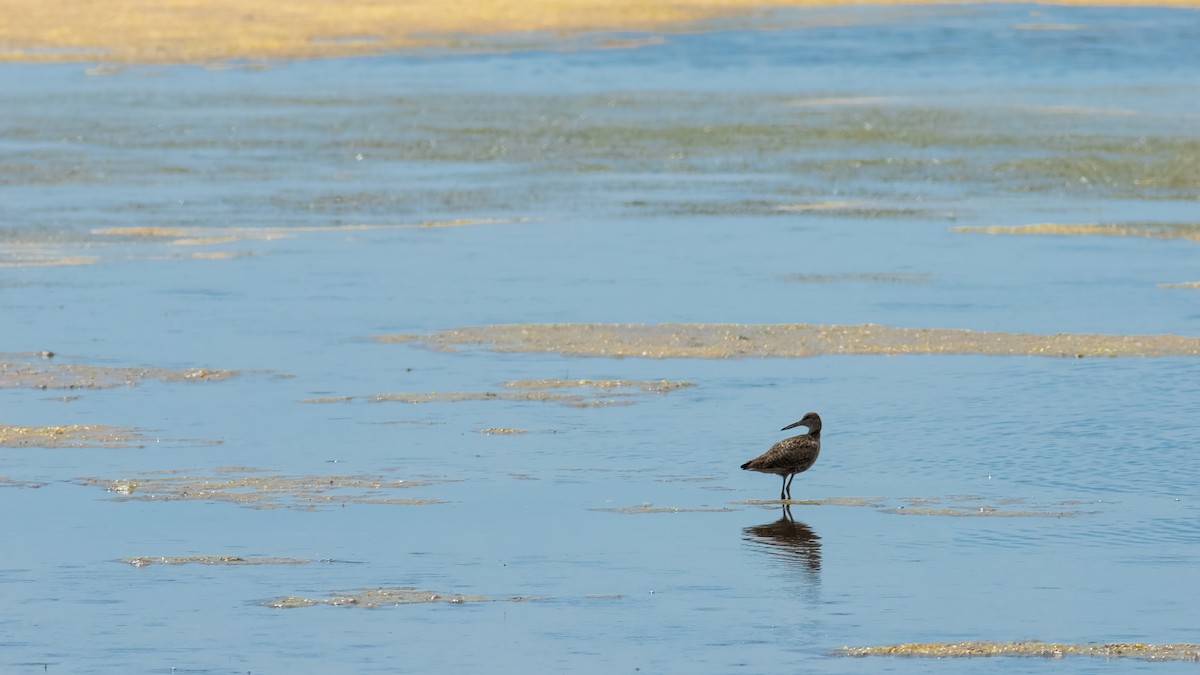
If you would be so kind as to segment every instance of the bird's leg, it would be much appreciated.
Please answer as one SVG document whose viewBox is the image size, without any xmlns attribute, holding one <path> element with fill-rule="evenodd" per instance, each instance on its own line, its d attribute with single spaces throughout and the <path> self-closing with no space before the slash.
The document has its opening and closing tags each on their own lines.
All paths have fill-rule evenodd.
<svg viewBox="0 0 1200 675">
<path fill-rule="evenodd" d="M 791 483 L 794 478 L 795 474 L 791 474 L 788 478 L 786 485 L 787 498 L 790 500 L 791 498 L 790 489 Z"/>
<path fill-rule="evenodd" d="M 783 483 L 781 487 L 781 491 L 780 500 L 782 501 L 786 499 L 785 495 L 786 491 L 787 481 L 787 475 L 782 475 Z"/>
</svg>

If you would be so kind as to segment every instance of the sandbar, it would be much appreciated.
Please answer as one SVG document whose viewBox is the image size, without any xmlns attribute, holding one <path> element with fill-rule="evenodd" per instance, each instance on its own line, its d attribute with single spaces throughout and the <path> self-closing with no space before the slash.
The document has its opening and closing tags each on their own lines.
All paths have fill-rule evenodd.
<svg viewBox="0 0 1200 675">
<path fill-rule="evenodd" d="M 643 0 L 520 0 L 513 2 L 466 2 L 363 0 L 351 4 L 303 0 L 262 0 L 249 4 L 235 0 L 115 0 L 84 4 L 68 0 L 0 0 L 0 61 L 51 62 L 99 62 L 111 64 L 205 63 L 366 55 L 413 48 L 480 48 L 479 37 L 493 35 L 527 36 L 540 44 L 584 34 L 608 31 L 642 32 L 696 30 L 699 22 L 750 16 L 775 7 L 821 7 L 864 4 L 858 0 L 688 0 L 666 3 Z M 1056 4 L 1195 7 L 1197 0 L 1057 0 Z M 637 46 L 650 39 L 634 37 L 600 42 L 601 47 Z M 913 4 L 912 0 L 875 0 L 874 4 Z M 929 2 L 921 4 L 957 4 L 949 2 Z"/>
<path fill-rule="evenodd" d="M 872 646 L 866 647 L 843 647 L 835 653 L 851 656 L 907 656 L 941 658 L 956 657 L 1024 656 L 1031 657 L 1059 658 L 1070 655 L 1098 656 L 1108 658 L 1132 658 L 1148 660 L 1200 660 L 1200 645 L 1184 643 L 1167 644 L 1127 643 L 1050 643 L 1035 641 L 1005 642 L 981 641 L 938 642 Z"/>
<path fill-rule="evenodd" d="M 797 324 L 733 324 L 711 323 L 675 324 L 566 323 L 558 324 L 513 324 L 464 327 L 423 334 L 384 334 L 374 336 L 381 343 L 414 342 L 446 352 L 466 348 L 480 348 L 498 352 L 556 353 L 570 356 L 676 358 L 807 357 L 830 354 L 951 354 L 1030 355 L 1057 357 L 1142 356 L 1200 356 L 1200 338 L 1167 334 L 1151 335 L 1092 334 L 1078 333 L 1035 334 L 943 328 L 911 328 L 868 324 L 846 325 Z"/>
</svg>

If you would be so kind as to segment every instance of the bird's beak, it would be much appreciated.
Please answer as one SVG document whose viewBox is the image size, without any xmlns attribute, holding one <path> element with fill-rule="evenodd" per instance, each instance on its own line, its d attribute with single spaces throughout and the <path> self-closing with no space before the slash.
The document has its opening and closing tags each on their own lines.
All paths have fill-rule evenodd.
<svg viewBox="0 0 1200 675">
<path fill-rule="evenodd" d="M 801 420 L 796 422 L 782 428 L 781 431 L 788 430 L 804 424 Z"/>
</svg>

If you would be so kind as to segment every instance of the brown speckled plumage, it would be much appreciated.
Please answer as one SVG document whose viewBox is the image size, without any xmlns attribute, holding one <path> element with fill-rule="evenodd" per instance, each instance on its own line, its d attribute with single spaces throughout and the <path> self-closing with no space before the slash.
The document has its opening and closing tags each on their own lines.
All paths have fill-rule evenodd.
<svg viewBox="0 0 1200 675">
<path fill-rule="evenodd" d="M 803 472 L 810 468 L 818 458 L 820 447 L 821 419 L 817 413 L 809 412 L 799 421 L 783 428 L 785 430 L 800 426 L 807 426 L 808 433 L 781 440 L 760 456 L 743 464 L 741 469 L 779 475 L 783 478 L 780 499 L 791 499 L 790 484 L 795 474 Z"/>
</svg>

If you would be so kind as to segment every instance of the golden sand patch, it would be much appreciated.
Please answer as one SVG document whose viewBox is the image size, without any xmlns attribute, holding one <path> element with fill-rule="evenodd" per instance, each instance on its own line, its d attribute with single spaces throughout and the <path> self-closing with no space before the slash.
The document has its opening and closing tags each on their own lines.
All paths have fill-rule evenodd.
<svg viewBox="0 0 1200 675">
<path fill-rule="evenodd" d="M 0 59 L 10 61 L 100 61 L 120 63 L 166 63 L 242 59 L 310 58 L 370 54 L 412 47 L 454 47 L 471 43 L 472 36 L 541 33 L 558 37 L 603 30 L 643 31 L 681 29 L 695 22 L 726 16 L 746 15 L 773 6 L 821 6 L 855 4 L 855 0 L 683 0 L 667 3 L 644 0 L 520 0 L 516 2 L 462 2 L 361 0 L 350 5 L 309 0 L 260 0 L 249 6 L 235 0 L 112 0 L 101 3 L 79 3 L 68 0 L 2 0 L 0 14 L 10 20 L 0 21 Z M 1060 0 L 1061 4 L 1095 4 L 1194 6 L 1195 0 Z M 883 0 L 894 5 L 911 0 Z"/>
<path fill-rule="evenodd" d="M 1034 641 L 1008 642 L 978 641 L 961 642 L 938 642 L 856 647 L 843 647 L 834 653 L 850 656 L 907 656 L 940 658 L 956 657 L 1025 656 L 1058 658 L 1070 655 L 1096 656 L 1110 658 L 1132 658 L 1150 660 L 1200 660 L 1200 645 L 1185 643 L 1161 644 L 1133 643 L 1049 643 Z"/>
<path fill-rule="evenodd" d="M 0 388 L 67 389 L 101 389 L 125 386 L 135 386 L 146 380 L 155 380 L 166 382 L 222 381 L 237 375 L 239 371 L 199 368 L 171 369 L 167 368 L 104 366 L 87 364 L 50 362 L 44 359 L 39 361 L 0 360 Z"/>
<path fill-rule="evenodd" d="M 143 444 L 149 440 L 141 432 L 130 428 L 100 425 L 73 425 L 32 427 L 0 424 L 0 446 L 17 447 L 71 448 L 94 447 L 126 447 Z"/>
<path fill-rule="evenodd" d="M 196 555 L 192 556 L 145 556 L 124 558 L 120 561 L 139 568 L 155 564 L 172 565 L 198 564 L 207 565 L 240 566 L 289 564 L 307 564 L 313 561 L 306 559 L 266 556 L 229 556 Z"/>
<path fill-rule="evenodd" d="M 962 226 L 951 228 L 952 232 L 969 233 L 1002 234 L 1086 235 L 1133 237 L 1164 239 L 1183 239 L 1200 242 L 1200 223 L 1129 222 L 1108 224 L 1092 223 L 1039 223 L 1015 226 Z"/>
<path fill-rule="evenodd" d="M 349 503 L 419 505 L 440 503 L 434 499 L 395 497 L 395 491 L 431 485 L 433 480 L 400 480 L 377 475 L 316 475 L 290 476 L 268 473 L 248 467 L 227 467 L 213 471 L 213 475 L 191 475 L 180 472 L 149 473 L 118 479 L 88 477 L 77 479 L 79 484 L 102 487 L 114 495 L 113 501 L 182 501 L 187 500 L 234 504 L 261 509 L 285 507 L 312 510 L 323 507 L 341 506 Z"/>
<path fill-rule="evenodd" d="M 1200 355 L 1200 338 L 1172 335 L 1127 335 L 1062 333 L 1046 335 L 935 328 L 899 328 L 873 324 L 843 325 L 791 324 L 625 324 L 573 323 L 565 324 L 517 324 L 468 327 L 439 331 L 432 334 L 387 334 L 374 336 L 381 343 L 415 342 L 438 350 L 453 351 L 461 347 L 477 347 L 499 352 L 540 352 L 579 356 L 671 358 L 804 357 L 828 354 L 956 354 L 1031 355 L 1065 357 Z"/>
<path fill-rule="evenodd" d="M 1192 281 L 1190 282 L 1164 283 L 1158 284 L 1158 287 L 1163 288 L 1200 288 L 1200 281 Z"/>
<path fill-rule="evenodd" d="M 407 586 L 401 587 L 385 587 L 368 589 L 354 593 L 334 593 L 330 597 L 318 599 L 295 596 L 285 596 L 263 601 L 259 604 L 266 607 L 286 609 L 324 605 L 367 608 L 416 604 L 444 603 L 457 604 L 480 602 L 519 602 L 539 599 L 526 596 L 513 596 L 505 598 L 489 598 L 481 595 L 449 594 Z"/>
</svg>

